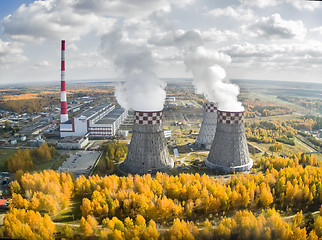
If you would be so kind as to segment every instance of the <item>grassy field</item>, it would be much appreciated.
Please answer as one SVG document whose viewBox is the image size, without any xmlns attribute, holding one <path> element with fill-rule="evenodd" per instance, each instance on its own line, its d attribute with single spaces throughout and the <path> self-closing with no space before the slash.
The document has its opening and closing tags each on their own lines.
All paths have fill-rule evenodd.
<svg viewBox="0 0 322 240">
<path fill-rule="evenodd" d="M 1 149 L 0 152 L 0 171 L 7 171 L 6 165 L 6 161 L 11 157 L 18 151 L 15 149 Z M 42 163 L 38 163 L 34 165 L 34 170 L 42 170 L 50 168 L 54 162 L 58 163 L 60 167 L 60 165 L 65 158 L 66 160 L 66 157 L 62 159 L 63 156 L 62 156 L 59 154 L 51 160 L 52 161 Z M 52 168 L 55 169 L 57 168 Z"/>
<path fill-rule="evenodd" d="M 52 220 L 55 222 L 72 222 L 81 218 L 81 212 L 80 208 L 82 201 L 79 199 L 73 199 L 67 208 L 57 213 L 56 215 L 52 216 Z"/>
<path fill-rule="evenodd" d="M 66 154 L 61 153 L 59 157 L 57 157 L 59 158 L 53 161 L 55 161 L 53 165 L 51 167 L 51 169 L 56 170 L 61 166 L 63 162 L 67 159 L 68 155 Z M 52 164 L 52 162 L 50 163 Z"/>
<path fill-rule="evenodd" d="M 296 139 L 295 140 L 295 146 L 292 146 L 287 144 L 283 144 L 283 151 L 281 152 L 275 152 L 272 154 L 277 155 L 279 155 L 283 153 L 288 155 L 290 154 L 294 154 L 300 152 L 304 152 L 306 153 L 311 151 L 312 149 L 308 146 L 301 142 Z M 251 143 L 256 146 L 257 146 L 263 150 L 271 154 L 273 152 L 269 151 L 269 148 L 272 144 L 257 143 L 253 142 Z M 318 161 L 322 161 L 322 154 L 315 154 L 313 155 L 317 157 Z M 261 153 L 253 155 L 255 159 L 256 158 L 260 158 L 262 154 Z"/>
<path fill-rule="evenodd" d="M 248 93 L 247 97 L 251 99 L 255 99 L 258 98 L 262 100 L 263 101 L 273 102 L 278 104 L 282 106 L 286 106 L 294 111 L 304 114 L 311 114 L 309 110 L 306 108 L 295 103 L 288 102 L 278 98 L 276 97 L 280 94 L 272 95 L 274 94 L 268 94 L 268 92 L 255 91 L 251 93 Z"/>
<path fill-rule="evenodd" d="M 17 150 L 15 149 L 1 149 L 0 152 L 0 171 L 7 171 L 6 165 L 6 161 L 12 156 L 16 153 Z"/>
<path fill-rule="evenodd" d="M 293 114 L 295 113 L 291 114 L 279 115 L 274 116 L 264 117 L 260 118 L 263 120 L 277 120 L 275 121 L 284 120 L 290 120 L 297 119 L 301 118 L 301 115 L 297 114 Z"/>
</svg>

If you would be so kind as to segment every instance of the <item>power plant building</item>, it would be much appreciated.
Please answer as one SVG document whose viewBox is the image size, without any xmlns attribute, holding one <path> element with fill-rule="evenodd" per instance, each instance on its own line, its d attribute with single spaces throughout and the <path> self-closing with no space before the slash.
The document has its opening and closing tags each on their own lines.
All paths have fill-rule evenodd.
<svg viewBox="0 0 322 240">
<path fill-rule="evenodd" d="M 253 164 L 253 160 L 250 158 L 247 144 L 245 132 L 244 117 L 244 112 L 232 112 L 222 111 L 218 110 L 218 115 L 217 126 L 215 135 L 213 143 L 211 147 L 210 152 L 205 162 L 206 166 L 211 169 L 213 169 L 224 172 L 229 173 L 244 171 L 250 170 Z"/>
<path fill-rule="evenodd" d="M 89 134 L 90 137 L 106 137 L 108 138 L 116 135 L 116 132 L 126 117 L 127 117 L 128 111 L 122 108 L 115 108 L 115 105 L 104 102 L 90 109 L 89 109 L 74 117 L 70 120 L 64 123 L 60 124 L 60 133 L 61 137 L 74 136 L 80 137 Z"/>
<path fill-rule="evenodd" d="M 113 110 L 101 118 L 96 122 L 94 123 L 90 123 L 89 126 L 88 130 L 91 136 L 108 137 L 117 135 L 116 134 L 116 132 L 120 127 L 123 122 L 127 117 L 128 113 L 124 108 L 114 108 Z"/>
<path fill-rule="evenodd" d="M 205 108 L 202 123 L 199 133 L 198 137 L 194 145 L 198 147 L 198 148 L 210 150 L 211 146 L 213 142 L 216 131 L 217 123 L 217 108 L 215 104 L 211 102 L 207 102 Z"/>
<path fill-rule="evenodd" d="M 133 126 L 132 137 L 128 152 L 127 157 L 122 166 L 126 171 L 134 173 L 142 174 L 160 171 L 166 171 L 170 169 L 174 166 L 174 161 L 170 157 L 164 135 L 163 122 L 162 115 L 162 111 L 150 112 L 134 111 L 134 121 Z"/>
</svg>

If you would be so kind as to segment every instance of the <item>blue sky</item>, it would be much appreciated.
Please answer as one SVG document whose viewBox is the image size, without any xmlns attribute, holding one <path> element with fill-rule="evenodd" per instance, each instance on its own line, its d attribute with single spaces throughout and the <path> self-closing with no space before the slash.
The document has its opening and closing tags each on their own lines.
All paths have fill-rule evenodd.
<svg viewBox="0 0 322 240">
<path fill-rule="evenodd" d="M 158 77 L 193 77 L 184 62 L 184 55 L 194 47 L 201 45 L 210 51 L 216 51 L 231 57 L 231 61 L 223 65 L 229 78 L 265 80 L 276 80 L 310 82 L 322 82 L 322 17 L 321 19 L 322 2 L 311 2 L 299 0 L 143 0 L 119 0 L 115 1 L 95 0 L 46 0 L 38 1 L 0 0 L 0 84 L 8 83 L 60 81 L 60 39 L 66 39 L 66 80 L 96 79 L 101 78 L 107 79 L 124 76 L 124 65 L 120 66 L 117 60 L 121 57 L 135 56 L 135 50 L 143 48 L 151 54 L 155 65 L 153 69 Z M 117 49 L 113 56 L 102 48 L 113 38 L 105 38 L 117 28 L 122 36 L 120 41 L 137 47 L 127 52 L 123 49 Z"/>
<path fill-rule="evenodd" d="M 0 12 L 0 17 L 1 19 L 5 17 L 15 11 L 21 4 L 26 3 L 24 4 L 28 4 L 35 1 L 31 0 L 27 1 L 23 0 L 0 0 L 0 7 L 1 5 Z"/>
</svg>

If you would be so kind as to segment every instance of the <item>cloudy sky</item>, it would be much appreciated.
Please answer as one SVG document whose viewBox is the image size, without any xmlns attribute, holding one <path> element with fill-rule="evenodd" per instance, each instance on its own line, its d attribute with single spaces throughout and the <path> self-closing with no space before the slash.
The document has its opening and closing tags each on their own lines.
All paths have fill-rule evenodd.
<svg viewBox="0 0 322 240">
<path fill-rule="evenodd" d="M 66 39 L 66 80 L 105 79 L 118 77 L 124 75 L 124 70 L 118 69 L 118 60 L 123 59 L 122 67 L 137 60 L 124 54 L 122 59 L 114 54 L 119 50 L 122 54 L 127 51 L 136 51 L 140 49 L 150 53 L 157 76 L 175 78 L 192 76 L 183 62 L 185 52 L 192 46 L 201 45 L 210 50 L 216 50 L 230 56 L 232 61 L 224 66 L 230 79 L 280 80 L 308 82 L 322 82 L 322 20 L 321 16 L 322 2 L 313 2 L 298 0 L 44 0 L 40 1 L 24 0 L 0 0 L 0 84 L 10 83 L 56 81 L 60 81 L 60 39 Z M 118 32 L 118 38 L 112 37 L 114 32 Z M 142 64 L 150 63 L 143 60 Z M 108 44 L 109 51 L 105 50 Z"/>
</svg>

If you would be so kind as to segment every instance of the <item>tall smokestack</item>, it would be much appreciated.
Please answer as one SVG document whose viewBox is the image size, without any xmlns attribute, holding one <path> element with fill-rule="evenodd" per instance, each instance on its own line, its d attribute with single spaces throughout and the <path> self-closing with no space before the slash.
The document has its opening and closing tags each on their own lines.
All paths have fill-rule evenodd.
<svg viewBox="0 0 322 240">
<path fill-rule="evenodd" d="M 66 89 L 65 74 L 65 40 L 62 40 L 61 43 L 61 115 L 60 122 L 63 123 L 67 121 L 68 120 L 67 103 Z"/>
<path fill-rule="evenodd" d="M 216 132 L 217 120 L 217 109 L 216 105 L 212 102 L 211 102 L 206 103 L 206 104 L 202 123 L 198 137 L 195 143 L 196 146 L 200 148 L 210 150 Z"/>
<path fill-rule="evenodd" d="M 134 111 L 134 120 L 132 137 L 129 149 L 126 160 L 124 161 L 123 166 L 127 171 L 134 173 L 143 174 L 151 172 L 162 171 L 166 171 L 173 167 L 174 163 L 170 157 L 164 135 L 162 115 L 162 111 L 145 112 L 141 111 Z"/>
<path fill-rule="evenodd" d="M 220 171 L 230 173 L 250 170 L 253 164 L 253 162 L 249 155 L 245 132 L 244 117 L 244 111 L 234 112 L 222 111 L 218 110 L 218 115 L 217 126 L 215 135 L 214 140 L 212 144 L 210 152 L 206 160 L 206 166 L 212 169 L 216 169 Z"/>
</svg>

